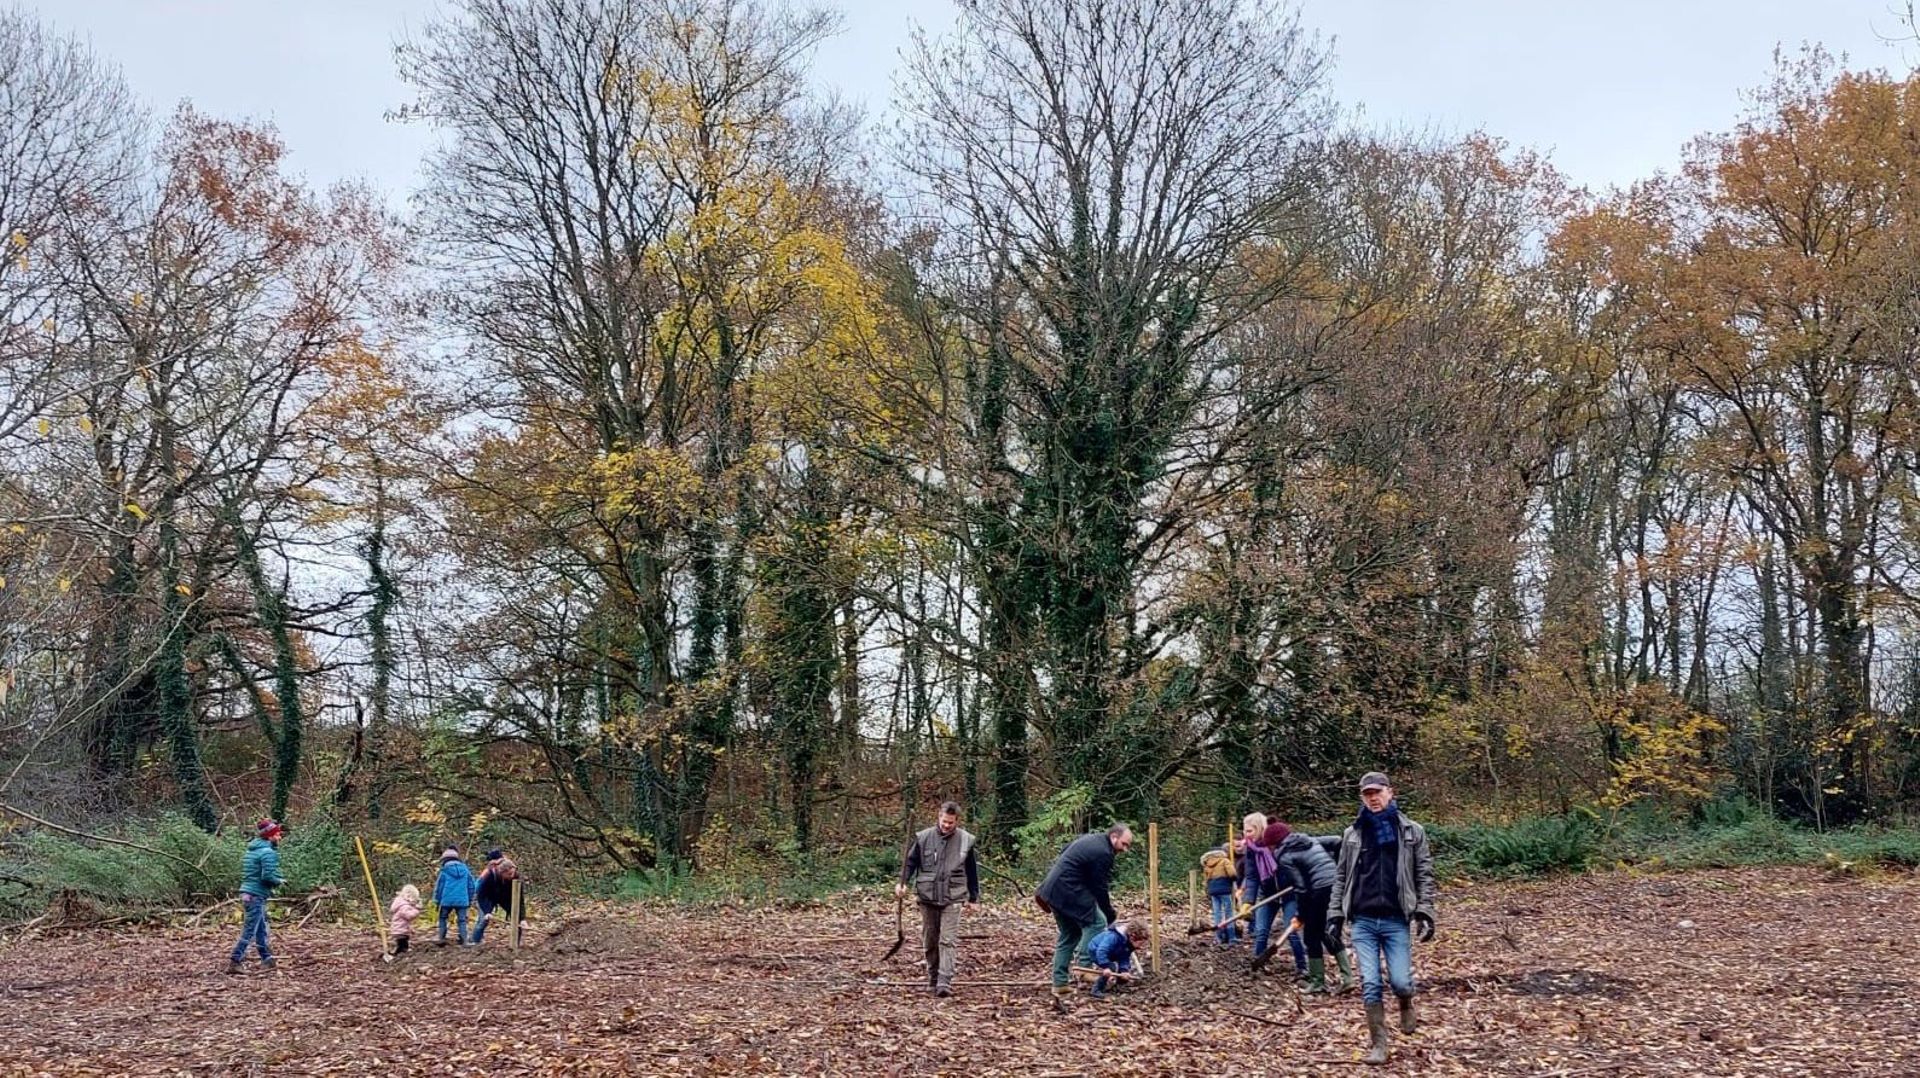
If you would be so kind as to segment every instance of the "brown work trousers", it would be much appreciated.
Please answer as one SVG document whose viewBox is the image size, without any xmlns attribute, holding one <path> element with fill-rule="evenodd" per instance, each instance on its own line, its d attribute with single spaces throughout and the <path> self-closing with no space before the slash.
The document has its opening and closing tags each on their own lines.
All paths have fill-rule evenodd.
<svg viewBox="0 0 1920 1078">
<path fill-rule="evenodd" d="M 921 900 L 919 906 L 922 922 L 922 935 L 929 986 L 951 985 L 955 968 L 961 908 L 961 902 L 954 902 L 944 906 L 936 906 Z"/>
</svg>

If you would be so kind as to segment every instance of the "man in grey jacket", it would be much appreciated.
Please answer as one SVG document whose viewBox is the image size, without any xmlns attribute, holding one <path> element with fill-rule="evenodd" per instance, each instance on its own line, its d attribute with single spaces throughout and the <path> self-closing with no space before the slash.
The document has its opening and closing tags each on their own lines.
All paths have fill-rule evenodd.
<svg viewBox="0 0 1920 1078">
<path fill-rule="evenodd" d="M 1337 862 L 1337 877 L 1328 916 L 1328 936 L 1338 944 L 1345 925 L 1352 925 L 1352 941 L 1362 981 L 1371 1045 L 1364 1062 L 1379 1065 L 1388 1061 L 1388 1044 L 1381 967 L 1385 962 L 1387 980 L 1398 1000 L 1401 1031 L 1408 1034 L 1416 1030 L 1410 935 L 1416 929 L 1422 943 L 1433 938 L 1435 887 L 1431 853 L 1422 826 L 1400 814 L 1387 775 L 1371 771 L 1360 780 L 1361 810 L 1342 835 Z"/>
<path fill-rule="evenodd" d="M 917 833 L 906 849 L 896 893 L 903 898 L 910 886 L 916 896 L 921 913 L 928 982 L 938 996 L 949 997 L 955 971 L 961 902 L 977 903 L 980 891 L 974 835 L 958 827 L 960 805 L 950 800 L 942 805 L 936 824 Z"/>
</svg>

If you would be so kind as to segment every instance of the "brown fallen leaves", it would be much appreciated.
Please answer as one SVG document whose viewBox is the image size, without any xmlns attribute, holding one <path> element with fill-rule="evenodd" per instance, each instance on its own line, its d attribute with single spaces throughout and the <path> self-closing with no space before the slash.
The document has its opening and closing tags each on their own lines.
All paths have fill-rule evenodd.
<svg viewBox="0 0 1920 1078">
<path fill-rule="evenodd" d="M 1364 1043 L 1358 997 L 1300 1000 L 1284 977 L 1250 977 L 1245 953 L 1186 936 L 1177 901 L 1163 928 L 1163 974 L 1102 1004 L 1083 997 L 1069 1016 L 1054 1015 L 1043 987 L 1053 928 L 1015 903 L 969 911 L 956 995 L 937 1001 L 923 989 L 915 935 L 890 964 L 878 959 L 893 938 L 891 901 L 877 892 L 869 902 L 794 910 L 628 909 L 531 926 L 517 961 L 500 938 L 481 951 L 423 945 L 401 963 L 381 965 L 373 931 L 317 925 L 276 935 L 281 970 L 232 978 L 223 974 L 228 931 L 105 932 L 0 944 L 0 1006 L 6 1043 L 0 1074 L 271 1073 L 770 1075 L 986 1075 L 1353 1074 Z M 1415 948 L 1423 1029 L 1394 1039 L 1394 1061 L 1380 1073 L 1411 1075 L 1920 1075 L 1920 947 L 1911 942 L 1920 884 L 1913 876 L 1835 880 L 1809 869 L 1653 876 L 1613 875 L 1451 889 L 1443 898 L 1437 942 Z"/>
</svg>

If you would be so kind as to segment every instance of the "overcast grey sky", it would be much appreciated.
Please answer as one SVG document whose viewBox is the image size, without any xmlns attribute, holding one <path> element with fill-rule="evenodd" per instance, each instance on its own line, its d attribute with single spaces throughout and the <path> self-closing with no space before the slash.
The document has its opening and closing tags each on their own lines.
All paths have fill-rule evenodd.
<svg viewBox="0 0 1920 1078">
<path fill-rule="evenodd" d="M 1304 0 L 1304 19 L 1335 44 L 1334 93 L 1372 124 L 1456 133 L 1476 128 L 1546 152 L 1574 181 L 1596 187 L 1626 183 L 1676 163 L 1682 145 L 1696 133 L 1727 128 L 1740 113 L 1740 93 L 1765 81 L 1775 46 L 1819 42 L 1859 66 L 1906 72 L 1916 52 L 1882 40 L 1904 29 L 1881 0 Z M 399 196 L 413 185 L 427 133 L 382 118 L 406 96 L 393 71 L 391 43 L 435 17 L 447 0 L 13 0 L 56 26 L 89 39 L 97 50 L 122 66 L 134 90 L 163 113 L 183 98 L 212 114 L 272 120 L 290 147 L 290 164 L 316 183 L 360 176 Z M 916 22 L 938 32 L 953 19 L 949 0 L 842 0 L 847 30 L 822 50 L 814 69 L 820 83 L 880 114 L 886 105 L 899 52 Z"/>
</svg>

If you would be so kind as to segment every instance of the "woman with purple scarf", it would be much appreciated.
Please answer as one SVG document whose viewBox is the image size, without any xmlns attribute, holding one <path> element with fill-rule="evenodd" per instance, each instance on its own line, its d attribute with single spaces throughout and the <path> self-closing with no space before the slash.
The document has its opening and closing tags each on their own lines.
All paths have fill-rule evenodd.
<svg viewBox="0 0 1920 1078">
<path fill-rule="evenodd" d="M 1252 917 L 1253 957 L 1258 962 L 1267 950 L 1275 917 L 1285 910 L 1284 899 L 1259 904 L 1287 889 L 1288 877 L 1280 868 L 1274 847 L 1268 841 L 1270 828 L 1265 814 L 1256 812 L 1244 817 L 1245 858 L 1242 872 L 1245 902 L 1257 905 Z M 1304 968 L 1304 947 L 1297 963 Z"/>
</svg>

